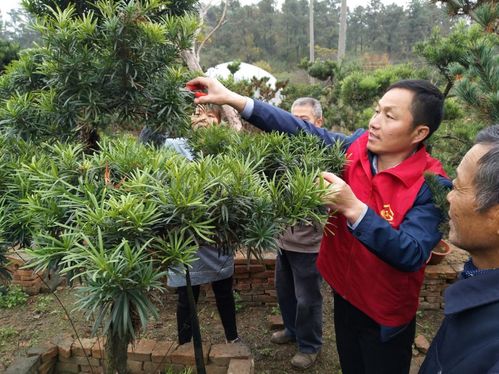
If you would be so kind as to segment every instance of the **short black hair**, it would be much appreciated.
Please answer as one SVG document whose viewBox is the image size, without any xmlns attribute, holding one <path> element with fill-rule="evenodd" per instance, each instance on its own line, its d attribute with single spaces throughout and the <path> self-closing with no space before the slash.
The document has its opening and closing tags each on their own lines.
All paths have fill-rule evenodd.
<svg viewBox="0 0 499 374">
<path fill-rule="evenodd" d="M 411 111 L 413 118 L 413 127 L 424 124 L 428 126 L 430 131 L 429 132 L 428 137 L 436 131 L 440 125 L 443 117 L 443 112 L 444 96 L 438 88 L 430 82 L 426 80 L 403 80 L 393 84 L 388 87 L 387 92 L 393 89 L 406 89 L 414 94 L 412 101 Z"/>
</svg>

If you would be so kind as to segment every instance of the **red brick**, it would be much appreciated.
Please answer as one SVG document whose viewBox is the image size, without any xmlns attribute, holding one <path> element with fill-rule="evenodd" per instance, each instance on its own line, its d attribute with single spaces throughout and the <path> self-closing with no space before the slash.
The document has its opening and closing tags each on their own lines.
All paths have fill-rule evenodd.
<svg viewBox="0 0 499 374">
<path fill-rule="evenodd" d="M 56 365 L 56 360 L 53 360 L 42 363 L 38 368 L 37 374 L 47 374 L 52 373 L 52 372 Z"/>
<path fill-rule="evenodd" d="M 236 265 L 234 269 L 234 273 L 237 274 L 249 273 L 249 272 L 246 265 Z"/>
<path fill-rule="evenodd" d="M 229 364 L 228 371 L 227 369 L 227 374 L 253 374 L 254 372 L 254 366 L 253 359 L 232 359 Z"/>
<path fill-rule="evenodd" d="M 240 297 L 241 301 L 247 302 L 248 301 L 253 301 L 253 298 L 251 294 L 241 293 L 240 292 Z"/>
<path fill-rule="evenodd" d="M 445 264 L 441 264 L 437 265 L 427 266 L 425 270 L 425 275 L 427 278 L 434 279 L 454 279 L 458 276 L 457 275 L 456 271 L 449 265 Z"/>
<path fill-rule="evenodd" d="M 235 271 L 233 276 L 236 281 L 240 279 L 250 278 L 250 274 L 249 273 L 245 271 L 246 272 L 239 272 Z"/>
<path fill-rule="evenodd" d="M 267 271 L 258 271 L 260 272 L 255 272 L 251 273 L 251 277 L 253 278 L 257 278 L 268 279 L 269 277 Z"/>
<path fill-rule="evenodd" d="M 72 352 L 73 356 L 83 357 L 88 356 L 90 357 L 92 354 L 92 348 L 95 343 L 96 343 L 97 339 L 98 338 L 82 338 L 79 340 L 75 339 L 72 348 Z"/>
<path fill-rule="evenodd" d="M 264 291 L 268 289 L 268 285 L 266 284 L 260 284 L 256 283 L 251 285 L 251 289 L 256 290 Z"/>
<path fill-rule="evenodd" d="M 219 366 L 212 363 L 210 363 L 205 367 L 206 371 L 206 374 L 226 374 L 227 372 L 227 366 Z"/>
<path fill-rule="evenodd" d="M 152 352 L 151 357 L 152 362 L 157 363 L 161 362 L 165 363 L 170 362 L 170 357 L 169 359 L 168 353 L 176 348 L 176 343 L 175 343 L 171 341 L 162 341 L 157 343 Z"/>
<path fill-rule="evenodd" d="M 269 327 L 270 330 L 276 330 L 284 328 L 282 316 L 280 315 L 271 315 L 267 317 L 267 320 Z"/>
<path fill-rule="evenodd" d="M 28 269 L 18 269 L 16 272 L 17 275 L 21 277 L 33 277 L 35 276 L 32 270 Z"/>
<path fill-rule="evenodd" d="M 238 282 L 234 287 L 235 290 L 249 290 L 251 289 L 251 285 L 248 283 L 244 283 Z"/>
<path fill-rule="evenodd" d="M 138 361 L 151 361 L 151 354 L 153 350 L 156 345 L 156 341 L 148 339 L 142 339 L 137 341 L 134 345 L 129 345 L 128 350 L 128 359 Z"/>
<path fill-rule="evenodd" d="M 193 344 L 191 342 L 186 344 L 180 345 L 173 351 L 169 355 L 170 361 L 174 364 L 179 364 L 187 366 L 191 366 L 195 365 L 195 360 Z M 208 356 L 210 347 L 210 343 L 202 343 L 203 356 L 204 362 L 207 363 L 208 361 Z"/>
<path fill-rule="evenodd" d="M 256 302 L 267 303 L 275 302 L 276 301 L 274 297 L 267 295 L 253 295 L 253 296 L 252 300 Z"/>
<path fill-rule="evenodd" d="M 250 264 L 248 271 L 251 273 L 256 273 L 265 272 L 266 270 L 265 266 L 261 264 L 252 264 L 251 266 Z M 254 276 L 254 274 L 251 275 Z"/>
<path fill-rule="evenodd" d="M 131 374 L 142 373 L 143 373 L 143 363 L 144 362 L 140 361 L 129 360 L 131 359 L 127 360 L 127 372 Z"/>
<path fill-rule="evenodd" d="M 70 337 L 63 337 L 57 340 L 59 341 L 54 341 L 54 343 L 58 345 L 59 358 L 70 358 L 71 356 L 71 348 L 73 343 L 73 339 Z"/>
<path fill-rule="evenodd" d="M 271 267 L 275 266 L 275 257 L 271 258 L 265 258 L 263 261 L 264 264 L 268 266 L 273 266 Z"/>
<path fill-rule="evenodd" d="M 104 372 L 104 368 L 100 366 L 96 366 L 80 365 L 80 370 L 81 372 L 97 374 L 103 374 Z"/>
<path fill-rule="evenodd" d="M 104 358 L 105 354 L 105 349 L 106 337 L 98 337 L 95 342 L 91 349 L 91 353 L 92 357 L 97 358 Z"/>
<path fill-rule="evenodd" d="M 435 295 L 431 296 L 427 296 L 426 298 L 426 301 L 430 303 L 436 303 L 438 304 L 441 300 L 442 299 L 441 296 Z"/>
<path fill-rule="evenodd" d="M 210 361 L 217 365 L 222 366 L 228 366 L 231 359 L 236 358 L 241 359 L 245 359 L 251 357 L 251 353 L 249 349 L 245 344 L 239 343 L 233 344 L 220 344 L 212 345 L 209 356 Z"/>
<path fill-rule="evenodd" d="M 31 296 L 39 294 L 40 292 L 41 285 L 36 285 L 38 286 L 34 286 L 28 287 L 22 286 L 22 290 L 29 295 L 31 295 Z"/>
<path fill-rule="evenodd" d="M 58 362 L 55 367 L 55 372 L 58 373 L 78 373 L 80 372 L 79 367 L 79 365 L 70 363 Z"/>
<path fill-rule="evenodd" d="M 274 298 L 275 299 L 277 298 L 277 294 L 276 290 L 272 289 L 273 290 L 269 290 L 267 289 L 265 293 L 266 294 Z"/>
<path fill-rule="evenodd" d="M 69 358 L 60 358 L 59 361 L 62 362 L 74 364 L 79 365 L 95 366 L 99 366 L 103 363 L 99 359 L 90 357 L 81 357 L 73 356 Z"/>
<path fill-rule="evenodd" d="M 415 339 L 414 342 L 415 346 L 419 352 L 426 354 L 427 353 L 430 346 L 430 345 L 427 339 L 422 335 L 418 335 Z"/>
<path fill-rule="evenodd" d="M 143 365 L 143 369 L 144 373 L 164 374 L 167 369 L 170 368 L 171 363 L 163 362 L 162 363 L 156 362 L 144 362 Z"/>
<path fill-rule="evenodd" d="M 44 363 L 55 360 L 58 355 L 59 350 L 57 346 L 51 343 L 46 343 L 41 346 L 45 349 L 41 355 L 42 362 Z"/>
</svg>

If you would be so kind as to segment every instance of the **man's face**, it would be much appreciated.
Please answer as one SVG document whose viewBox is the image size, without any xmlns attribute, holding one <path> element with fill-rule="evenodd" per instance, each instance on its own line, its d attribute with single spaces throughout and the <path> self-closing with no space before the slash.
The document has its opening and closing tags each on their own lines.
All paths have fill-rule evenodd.
<svg viewBox="0 0 499 374">
<path fill-rule="evenodd" d="M 413 150 L 419 142 L 423 140 L 427 133 L 421 134 L 420 129 L 427 126 L 418 126 L 413 129 L 413 117 L 411 111 L 412 100 L 414 95 L 410 90 L 396 88 L 388 91 L 384 95 L 379 101 L 376 107 L 375 112 L 369 123 L 369 134 L 367 148 L 372 152 L 378 155 L 395 155 L 404 154 Z"/>
<path fill-rule="evenodd" d="M 201 105 L 196 106 L 194 114 L 191 117 L 192 128 L 195 129 L 202 127 L 209 127 L 215 124 L 219 124 L 220 120 L 214 111 Z"/>
<path fill-rule="evenodd" d="M 475 198 L 476 194 L 476 189 L 473 183 L 476 173 L 478 160 L 490 149 L 490 145 L 481 145 L 479 144 L 472 147 L 465 155 L 457 169 L 457 175 L 453 182 L 453 189 L 448 193 L 447 198 L 450 204 L 449 210 L 450 224 L 449 239 L 451 243 L 472 253 L 476 251 L 481 251 L 493 248 L 499 244 L 498 227 L 499 223 L 490 210 L 481 213 L 476 210 L 477 207 Z"/>
<path fill-rule="evenodd" d="M 323 123 L 323 118 L 321 117 L 318 118 L 314 116 L 313 110 L 312 106 L 308 105 L 305 105 L 301 106 L 294 106 L 291 111 L 292 115 L 301 119 L 309 122 L 313 124 L 313 125 L 317 127 L 321 127 Z"/>
</svg>

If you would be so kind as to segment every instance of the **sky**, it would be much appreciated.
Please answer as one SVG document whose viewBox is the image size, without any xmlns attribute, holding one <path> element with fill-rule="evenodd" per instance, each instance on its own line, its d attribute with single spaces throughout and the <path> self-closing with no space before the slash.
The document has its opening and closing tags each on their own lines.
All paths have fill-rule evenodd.
<svg viewBox="0 0 499 374">
<path fill-rule="evenodd" d="M 358 6 L 365 6 L 370 2 L 367 0 L 347 0 L 347 7 L 351 9 L 353 9 Z M 402 6 L 406 5 L 409 1 L 410 0 L 382 0 L 382 3 L 386 5 L 395 3 L 396 4 Z M 245 4 L 252 4 L 257 3 L 260 1 L 258 0 L 240 0 L 240 3 Z M 279 4 L 283 2 L 283 0 L 276 0 Z"/>
<path fill-rule="evenodd" d="M 15 8 L 20 7 L 21 0 L 0 0 L 0 9 L 1 13 L 5 16 L 11 9 Z M 360 5 L 364 6 L 369 2 L 365 0 L 347 0 L 347 6 L 352 9 Z M 381 0 L 385 4 L 390 4 L 394 3 L 402 6 L 407 4 L 409 0 Z M 239 0 L 243 4 L 249 4 L 256 3 L 260 0 Z M 280 3 L 284 0 L 278 0 L 278 3 Z"/>
<path fill-rule="evenodd" d="M 5 16 L 11 9 L 20 7 L 21 0 L 0 0 L 0 10 L 3 16 L 4 15 Z"/>
</svg>

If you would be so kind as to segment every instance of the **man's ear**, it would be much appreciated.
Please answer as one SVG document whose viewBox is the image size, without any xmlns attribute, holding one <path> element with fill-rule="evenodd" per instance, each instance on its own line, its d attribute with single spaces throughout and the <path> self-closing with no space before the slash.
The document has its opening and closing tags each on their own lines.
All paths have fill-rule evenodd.
<svg viewBox="0 0 499 374">
<path fill-rule="evenodd" d="M 324 119 L 325 118 L 321 117 L 317 119 L 314 124 L 315 126 L 320 128 L 321 127 L 322 127 L 324 123 Z"/>
<path fill-rule="evenodd" d="M 487 214 L 488 219 L 492 220 L 493 227 L 495 227 L 495 234 L 499 236 L 499 204 L 496 204 L 496 205 L 488 209 Z"/>
<path fill-rule="evenodd" d="M 414 136 L 414 143 L 420 143 L 427 138 L 430 132 L 430 130 L 428 126 L 424 124 L 416 126 L 416 127 L 413 132 Z"/>
</svg>

